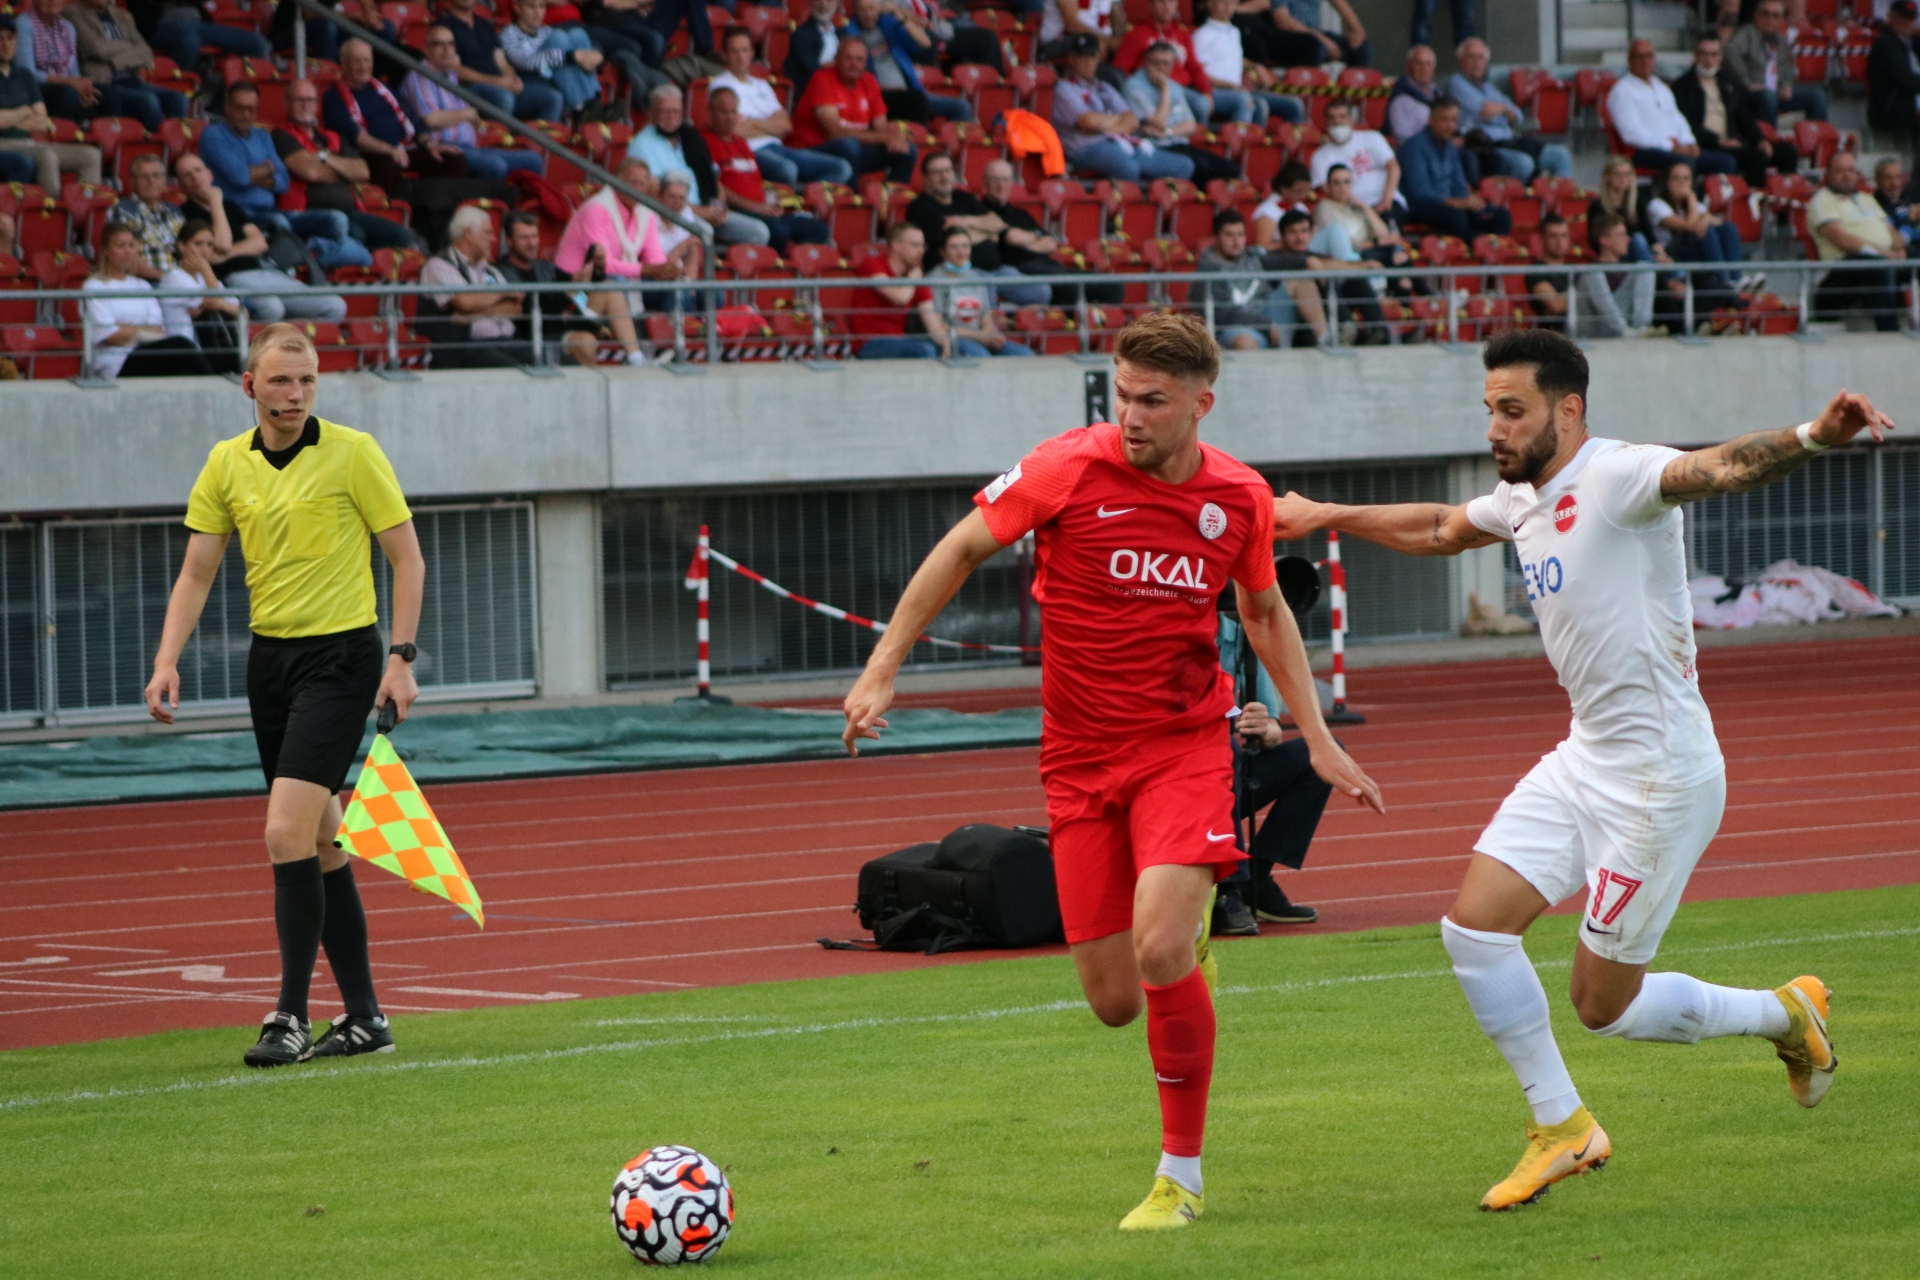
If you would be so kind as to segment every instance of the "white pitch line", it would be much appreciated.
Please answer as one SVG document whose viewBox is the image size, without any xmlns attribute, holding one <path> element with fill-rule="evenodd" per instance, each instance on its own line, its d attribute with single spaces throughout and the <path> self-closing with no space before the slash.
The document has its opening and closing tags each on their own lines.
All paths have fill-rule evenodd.
<svg viewBox="0 0 1920 1280">
<path fill-rule="evenodd" d="M 527 1001 L 551 1001 L 577 999 L 582 998 L 578 993 L 551 991 L 543 993 L 509 992 L 430 986 L 401 986 L 392 989 L 405 993 Z"/>
</svg>

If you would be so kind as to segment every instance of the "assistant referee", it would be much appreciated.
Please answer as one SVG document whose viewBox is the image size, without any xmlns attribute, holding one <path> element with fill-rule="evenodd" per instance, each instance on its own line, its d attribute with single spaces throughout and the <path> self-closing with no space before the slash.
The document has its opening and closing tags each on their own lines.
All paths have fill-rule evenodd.
<svg viewBox="0 0 1920 1280">
<path fill-rule="evenodd" d="M 281 958 L 280 999 L 243 1061 L 254 1067 L 393 1050 L 393 1036 L 376 998 L 370 970 L 366 920 L 347 855 L 332 844 L 343 818 L 338 797 L 373 708 L 392 700 L 402 720 L 418 692 L 412 669 L 425 568 L 411 514 L 391 466 L 373 436 L 314 417 L 319 358 L 308 336 L 291 324 L 272 324 L 252 341 L 242 387 L 256 405 L 256 426 L 214 446 L 190 495 L 186 522 L 191 534 L 145 697 L 153 718 L 171 724 L 179 702 L 178 659 L 201 614 L 231 535 L 238 530 L 244 552 L 253 637 L 247 669 L 248 698 L 261 764 L 270 788 L 265 838 L 275 882 L 275 921 Z M 346 1011 L 316 1043 L 311 1032 L 307 1000 L 318 951 L 323 945 Z M 393 569 L 392 648 L 381 642 L 368 534 L 376 535 Z"/>
</svg>

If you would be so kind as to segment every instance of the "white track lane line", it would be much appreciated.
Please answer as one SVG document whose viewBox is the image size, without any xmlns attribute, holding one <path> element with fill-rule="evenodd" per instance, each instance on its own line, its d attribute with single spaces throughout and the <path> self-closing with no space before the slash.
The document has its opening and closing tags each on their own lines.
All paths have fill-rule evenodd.
<svg viewBox="0 0 1920 1280">
<path fill-rule="evenodd" d="M 465 1070 L 556 1062 L 572 1058 L 609 1053 L 636 1053 L 655 1049 L 913 1026 L 966 1024 L 1084 1010 L 1081 1000 L 1060 1000 L 1047 1003 L 954 1013 L 861 1018 L 686 1036 L 585 1044 L 533 1052 L 452 1058 L 383 1061 L 282 1072 L 258 1072 L 151 1086 L 74 1091 L 63 1095 L 0 1097 L 0 1112 L 47 1106 L 109 1100 L 130 1100 L 237 1088 L 353 1081 L 359 1078 L 426 1071 Z M 1220 988 L 1218 994 L 1237 997 L 1284 994 L 1392 981 L 1440 980 L 1452 977 L 1451 969 L 1436 969 L 1347 975 L 1285 983 Z M 1920 934 L 1920 927 L 1883 929 L 1668 950 L 1668 956 L 1730 952 L 1774 947 L 1892 939 Z M 1569 961 L 1536 961 L 1537 968 L 1565 968 Z"/>
</svg>

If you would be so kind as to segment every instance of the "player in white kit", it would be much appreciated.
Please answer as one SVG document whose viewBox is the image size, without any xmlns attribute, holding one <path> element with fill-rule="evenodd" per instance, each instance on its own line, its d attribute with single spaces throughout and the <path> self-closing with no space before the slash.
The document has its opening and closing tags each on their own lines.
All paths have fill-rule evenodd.
<svg viewBox="0 0 1920 1280">
<path fill-rule="evenodd" d="M 1766 1037 L 1785 1063 L 1794 1100 L 1811 1108 L 1826 1094 L 1837 1061 L 1826 1027 L 1829 991 L 1807 975 L 1769 991 L 1719 987 L 1676 972 L 1646 972 L 1694 866 L 1718 829 L 1726 794 L 1724 765 L 1698 685 L 1680 503 L 1766 486 L 1790 474 L 1819 452 L 1870 430 L 1876 442 L 1892 424 L 1863 396 L 1839 393 L 1815 421 L 1691 452 L 1591 437 L 1586 424 L 1588 365 L 1578 346 L 1555 331 L 1513 330 L 1494 337 L 1484 351 L 1490 441 L 1501 479 L 1493 493 L 1460 506 L 1420 504 L 1356 507 L 1314 503 L 1292 493 L 1276 501 L 1275 535 L 1289 541 L 1331 527 L 1413 555 L 1449 555 L 1504 539 L 1514 542 L 1546 651 L 1573 705 L 1570 735 L 1519 783 L 1481 835 L 1457 898 L 1441 923 L 1444 943 L 1476 1019 L 1513 1068 L 1534 1113 L 1527 1150 L 1511 1174 L 1488 1191 L 1480 1207 L 1497 1210 L 1532 1202 L 1563 1177 L 1603 1166 L 1611 1151 L 1609 1138 L 1582 1104 L 1552 1035 L 1545 992 L 1523 949 L 1521 936 L 1539 914 L 1585 887 L 1589 894 L 1572 968 L 1570 996 L 1584 1026 L 1603 1036 L 1680 1043 L 1737 1035 Z"/>
</svg>

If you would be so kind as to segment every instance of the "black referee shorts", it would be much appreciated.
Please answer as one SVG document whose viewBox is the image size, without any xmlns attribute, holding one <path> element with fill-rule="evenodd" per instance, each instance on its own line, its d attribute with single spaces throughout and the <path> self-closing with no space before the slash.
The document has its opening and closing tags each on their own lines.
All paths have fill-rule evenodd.
<svg viewBox="0 0 1920 1280">
<path fill-rule="evenodd" d="M 338 793 L 357 754 L 385 666 L 384 644 L 376 625 L 330 635 L 281 639 L 254 635 L 248 659 L 247 691 L 260 760 L 269 787 L 278 776 L 311 782 Z"/>
</svg>

